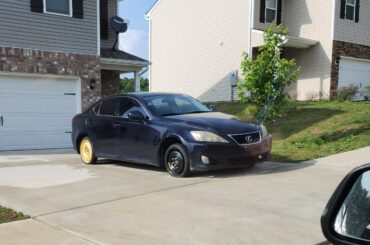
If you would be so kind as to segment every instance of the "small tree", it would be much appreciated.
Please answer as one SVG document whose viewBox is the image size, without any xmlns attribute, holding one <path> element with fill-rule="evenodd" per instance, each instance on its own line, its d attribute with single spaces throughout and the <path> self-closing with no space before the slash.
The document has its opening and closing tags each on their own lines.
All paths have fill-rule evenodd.
<svg viewBox="0 0 370 245">
<path fill-rule="evenodd" d="M 256 107 L 257 111 L 256 116 L 256 120 L 258 124 L 263 124 L 265 120 L 274 118 L 280 114 L 280 109 L 287 94 L 285 90 L 286 87 L 296 81 L 300 68 L 296 68 L 296 61 L 293 59 L 288 60 L 288 59 L 281 58 L 282 46 L 288 35 L 288 31 L 282 25 L 270 27 L 264 31 L 264 44 L 259 49 L 260 55 L 253 61 L 245 52 L 243 55 L 243 59 L 241 65 L 243 80 L 238 82 L 238 95 L 242 103 L 247 103 Z"/>
</svg>

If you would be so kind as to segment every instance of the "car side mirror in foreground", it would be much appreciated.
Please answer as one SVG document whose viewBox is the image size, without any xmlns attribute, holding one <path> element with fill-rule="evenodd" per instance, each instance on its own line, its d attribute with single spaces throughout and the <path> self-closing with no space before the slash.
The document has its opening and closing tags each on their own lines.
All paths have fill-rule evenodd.
<svg viewBox="0 0 370 245">
<path fill-rule="evenodd" d="M 145 120 L 145 116 L 139 111 L 133 111 L 128 113 L 128 118 L 135 121 L 143 121 Z"/>
<path fill-rule="evenodd" d="M 368 164 L 355 169 L 347 175 L 337 188 L 328 203 L 321 218 L 321 225 L 323 233 L 328 240 L 334 244 L 344 244 L 348 245 L 361 244 L 370 244 L 370 164 Z"/>
</svg>

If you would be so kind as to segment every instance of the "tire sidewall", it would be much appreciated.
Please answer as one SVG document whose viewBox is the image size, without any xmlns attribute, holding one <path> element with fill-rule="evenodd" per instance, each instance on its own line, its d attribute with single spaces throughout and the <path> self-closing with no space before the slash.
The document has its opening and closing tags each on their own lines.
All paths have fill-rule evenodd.
<svg viewBox="0 0 370 245">
<path fill-rule="evenodd" d="M 188 154 L 186 148 L 181 144 L 173 144 L 166 150 L 165 157 L 165 166 L 167 171 L 171 176 L 176 177 L 185 177 L 189 176 L 190 172 L 190 168 Z M 182 172 L 179 174 L 174 173 L 169 169 L 168 164 L 168 157 L 171 152 L 175 150 L 177 150 L 182 156 L 184 160 L 184 166 Z"/>
<path fill-rule="evenodd" d="M 84 137 L 80 142 L 80 146 L 78 147 L 81 147 L 82 142 L 86 140 L 90 143 L 92 151 L 92 158 L 90 162 L 88 163 L 87 163 L 81 158 L 84 163 L 88 165 L 91 165 L 96 163 L 97 159 L 95 155 L 95 151 L 94 146 L 90 138 L 88 137 Z"/>
</svg>

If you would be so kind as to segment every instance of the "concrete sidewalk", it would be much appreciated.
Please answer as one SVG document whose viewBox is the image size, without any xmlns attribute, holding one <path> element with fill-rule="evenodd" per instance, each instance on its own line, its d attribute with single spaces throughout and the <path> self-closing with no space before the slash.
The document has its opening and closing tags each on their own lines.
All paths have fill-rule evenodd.
<svg viewBox="0 0 370 245">
<path fill-rule="evenodd" d="M 343 177 L 354 167 L 370 162 L 370 147 L 357 150 L 299 164 L 264 163 L 249 170 L 237 170 L 217 172 L 198 175 L 185 179 L 174 179 L 164 172 L 155 168 L 108 161 L 92 166 L 82 165 L 78 157 L 72 153 L 62 152 L 47 155 L 34 153 L 21 155 L 0 154 L 0 203 L 33 216 L 29 220 L 0 225 L 0 242 L 7 244 L 195 244 L 316 244 L 325 240 L 321 234 L 320 217 L 324 207 L 330 196 Z"/>
</svg>

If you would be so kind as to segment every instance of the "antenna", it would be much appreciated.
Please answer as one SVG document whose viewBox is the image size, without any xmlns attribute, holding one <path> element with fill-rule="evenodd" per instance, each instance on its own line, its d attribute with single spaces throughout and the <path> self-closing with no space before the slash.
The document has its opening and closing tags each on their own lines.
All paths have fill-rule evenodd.
<svg viewBox="0 0 370 245">
<path fill-rule="evenodd" d="M 113 47 L 112 50 L 116 50 L 117 42 L 118 44 L 119 34 L 122 33 L 123 33 L 127 31 L 129 23 L 129 20 L 125 19 L 120 18 L 122 17 L 116 16 L 114 16 L 110 18 L 110 23 L 113 30 L 115 31 L 116 35 L 116 39 Z"/>
</svg>

